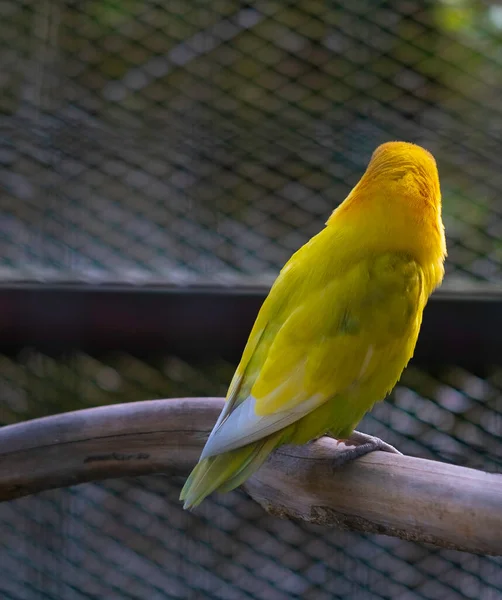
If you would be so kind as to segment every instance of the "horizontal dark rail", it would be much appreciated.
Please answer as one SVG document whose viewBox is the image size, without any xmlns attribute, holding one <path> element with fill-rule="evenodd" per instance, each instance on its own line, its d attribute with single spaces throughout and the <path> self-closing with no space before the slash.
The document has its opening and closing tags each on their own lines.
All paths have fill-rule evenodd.
<svg viewBox="0 0 502 600">
<path fill-rule="evenodd" d="M 27 346 L 54 355 L 78 349 L 93 354 L 117 350 L 142 355 L 161 352 L 199 359 L 221 356 L 234 362 L 238 360 L 258 311 L 268 291 L 264 288 L 187 287 L 183 288 L 73 285 L 41 285 L 16 285 L 0 287 L 0 353 L 12 354 Z M 414 359 L 415 364 L 455 363 L 470 367 L 502 363 L 502 292 L 456 292 L 438 291 L 431 299 L 426 309 L 422 328 Z"/>
</svg>

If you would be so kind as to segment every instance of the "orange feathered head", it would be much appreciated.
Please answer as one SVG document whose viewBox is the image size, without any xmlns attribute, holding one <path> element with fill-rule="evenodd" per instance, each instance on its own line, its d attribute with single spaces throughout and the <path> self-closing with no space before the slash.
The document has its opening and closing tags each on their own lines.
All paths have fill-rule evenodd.
<svg viewBox="0 0 502 600">
<path fill-rule="evenodd" d="M 414 195 L 428 200 L 435 204 L 440 203 L 440 190 L 438 173 L 435 159 L 430 152 L 420 146 L 406 142 L 395 141 L 382 144 L 374 151 L 366 171 L 362 177 L 359 185 L 363 188 L 369 186 L 378 186 L 396 193 L 408 195 Z"/>
<path fill-rule="evenodd" d="M 431 153 L 419 146 L 408 142 L 386 142 L 376 149 L 363 176 L 344 201 L 334 210 L 327 223 L 338 235 L 355 236 L 365 248 L 371 247 L 375 251 L 405 251 L 419 258 L 422 262 L 435 261 L 442 265 L 446 250 L 444 231 L 441 215 L 441 197 L 438 173 L 435 160 Z"/>
</svg>

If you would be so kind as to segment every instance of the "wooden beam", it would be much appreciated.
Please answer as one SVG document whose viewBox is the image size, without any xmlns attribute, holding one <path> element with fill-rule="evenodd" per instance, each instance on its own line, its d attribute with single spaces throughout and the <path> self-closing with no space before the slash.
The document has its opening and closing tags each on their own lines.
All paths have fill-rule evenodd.
<svg viewBox="0 0 502 600">
<path fill-rule="evenodd" d="M 249 494 L 270 512 L 278 516 L 301 519 L 327 526 L 336 526 L 368 532 L 379 533 L 466 551 L 493 555 L 502 554 L 502 476 L 457 466 L 406 456 L 375 452 L 339 469 L 333 470 L 332 461 L 337 451 L 336 441 L 328 438 L 301 447 L 286 446 L 275 452 L 266 463 L 244 486 Z M 186 474 L 194 465 L 223 404 L 223 400 L 216 398 L 184 398 L 140 402 L 89 409 L 29 421 L 0 428 L 0 500 L 5 501 L 48 489 L 108 478 L 159 473 Z"/>
<path fill-rule="evenodd" d="M 0 338 L 0 352 L 14 354 L 27 347 L 55 355 L 75 350 L 96 354 L 117 350 L 139 355 L 155 353 L 172 354 L 189 359 L 202 359 L 222 357 L 234 363 L 238 362 L 256 316 L 268 292 L 269 287 L 191 286 L 61 285 L 42 284 L 0 285 L 0 313 L 2 317 L 2 334 Z M 442 288 L 432 296 L 425 310 L 423 324 L 413 360 L 414 365 L 456 364 L 471 368 L 502 362 L 502 338 L 499 334 L 502 317 L 502 289 L 490 286 L 452 292 Z"/>
</svg>

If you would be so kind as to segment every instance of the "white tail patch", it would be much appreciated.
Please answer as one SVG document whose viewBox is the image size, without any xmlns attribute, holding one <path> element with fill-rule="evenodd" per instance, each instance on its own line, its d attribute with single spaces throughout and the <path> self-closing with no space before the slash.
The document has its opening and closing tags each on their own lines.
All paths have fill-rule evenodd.
<svg viewBox="0 0 502 600">
<path fill-rule="evenodd" d="M 238 406 L 224 419 L 218 421 L 208 439 L 199 460 L 238 448 L 261 439 L 295 422 L 319 406 L 325 398 L 319 394 L 316 395 L 288 410 L 278 412 L 268 415 L 260 416 L 255 413 L 256 399 L 250 396 Z"/>
</svg>

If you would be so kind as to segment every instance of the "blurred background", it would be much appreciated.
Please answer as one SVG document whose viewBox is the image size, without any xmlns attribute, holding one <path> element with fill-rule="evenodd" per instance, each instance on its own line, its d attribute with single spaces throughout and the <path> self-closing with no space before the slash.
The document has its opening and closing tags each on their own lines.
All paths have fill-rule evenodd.
<svg viewBox="0 0 502 600">
<path fill-rule="evenodd" d="M 233 310 L 229 327 L 239 331 L 231 353 L 210 338 L 201 344 L 188 318 L 180 319 L 176 335 L 154 325 L 166 321 L 162 309 L 150 315 L 152 333 L 141 339 L 128 317 L 141 314 L 141 299 L 153 293 L 168 313 L 173 296 L 189 289 L 192 312 L 204 328 L 224 301 L 250 294 L 260 300 L 291 253 L 317 232 L 361 175 L 376 145 L 399 138 L 424 145 L 438 158 L 449 252 L 445 285 L 451 315 L 462 302 L 466 326 L 487 309 L 497 316 L 478 335 L 502 337 L 502 8 L 498 2 L 475 0 L 418 1 L 318 0 L 236 2 L 232 0 L 0 0 L 0 309 L 4 317 L 0 342 L 0 425 L 90 406 L 163 397 L 224 395 L 254 315 Z M 177 499 L 182 480 L 157 476 L 89 484 L 45 493 L 0 505 L 0 594 L 2 599 L 256 599 L 501 599 L 501 559 L 437 549 L 381 536 L 355 534 L 284 521 L 268 516 L 241 491 L 209 499 L 196 514 L 184 514 Z M 383 438 L 407 454 L 502 472 L 502 369 L 499 356 L 473 359 L 462 328 L 443 330 L 438 320 L 435 337 L 466 351 L 412 362 L 389 400 L 366 417 L 360 428 Z M 100 289 L 129 297 L 124 314 L 102 309 Z M 93 322 L 95 338 L 91 344 L 81 329 Z M 203 290 L 212 297 L 207 307 L 200 299 Z"/>
</svg>

